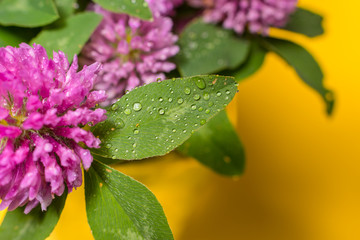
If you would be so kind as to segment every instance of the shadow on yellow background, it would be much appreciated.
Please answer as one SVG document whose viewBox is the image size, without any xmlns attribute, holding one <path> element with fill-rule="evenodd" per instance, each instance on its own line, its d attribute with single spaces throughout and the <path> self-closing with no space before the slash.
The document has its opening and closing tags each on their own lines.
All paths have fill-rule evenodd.
<svg viewBox="0 0 360 240">
<path fill-rule="evenodd" d="M 230 179 L 216 175 L 192 159 L 185 159 L 174 153 L 164 157 L 152 160 L 124 165 L 117 168 L 121 171 L 132 176 L 146 185 L 154 192 L 163 206 L 176 240 L 273 240 L 360 240 L 360 81 L 358 61 L 360 54 L 358 43 L 358 11 L 360 3 L 354 0 L 343 2 L 332 0 L 325 1 L 301 0 L 300 5 L 322 14 L 325 18 L 326 35 L 311 40 L 296 34 L 273 31 L 274 35 L 281 36 L 296 41 L 310 50 L 321 64 L 326 76 L 326 85 L 335 92 L 337 101 L 333 117 L 326 117 L 324 104 L 317 94 L 301 82 L 293 70 L 274 54 L 269 54 L 261 71 L 240 84 L 236 99 L 229 108 L 232 119 L 245 146 L 247 155 L 247 165 L 245 174 L 237 179 Z M 84 194 L 82 187 L 70 195 L 58 226 L 48 240 L 89 240 L 93 239 L 86 221 Z"/>
</svg>

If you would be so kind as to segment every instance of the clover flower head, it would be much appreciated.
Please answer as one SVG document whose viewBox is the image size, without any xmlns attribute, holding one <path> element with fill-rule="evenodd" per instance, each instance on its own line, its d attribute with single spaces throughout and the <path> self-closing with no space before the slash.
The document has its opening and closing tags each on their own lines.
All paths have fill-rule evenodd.
<svg viewBox="0 0 360 240">
<path fill-rule="evenodd" d="M 266 36 L 270 27 L 281 27 L 285 25 L 288 20 L 289 15 L 294 12 L 296 8 L 297 0 L 187 0 L 190 5 L 197 7 L 205 7 L 204 20 L 208 22 L 218 23 L 221 22 L 224 28 L 231 29 L 240 34 L 241 34 L 247 29 L 252 33 L 260 33 Z"/>
<path fill-rule="evenodd" d="M 53 52 L 53 59 L 49 59 L 44 48 L 36 43 L 32 47 L 26 44 L 20 44 L 19 48 L 9 47 L 0 48 L 0 200 L 1 198 L 0 210 L 5 209 L 13 210 L 18 207 L 26 205 L 25 213 L 29 212 L 40 203 L 42 210 L 46 210 L 54 197 L 62 195 L 66 185 L 69 192 L 82 184 L 82 176 L 81 163 L 85 170 L 89 168 L 93 160 L 89 150 L 83 148 L 80 144 L 85 145 L 89 148 L 99 148 L 100 141 L 90 132 L 83 129 L 84 125 L 93 125 L 106 119 L 105 110 L 99 108 L 95 109 L 96 104 L 104 100 L 106 96 L 103 91 L 92 91 L 95 77 L 100 68 L 100 63 L 95 63 L 90 66 L 85 66 L 79 73 L 76 55 L 70 67 L 64 52 Z"/>
<path fill-rule="evenodd" d="M 84 65 L 94 62 L 99 62 L 103 64 L 103 68 L 99 74 L 95 84 L 95 89 L 106 91 L 108 98 L 102 105 L 107 105 L 112 103 L 126 92 L 140 85 L 156 81 L 158 79 L 165 80 L 165 73 L 172 71 L 177 66 L 168 60 L 179 52 L 179 47 L 175 45 L 178 37 L 171 32 L 173 24 L 171 19 L 162 15 L 171 10 L 176 5 L 162 5 L 161 1 L 149 0 L 149 5 L 153 13 L 153 21 L 146 21 L 124 14 L 113 13 L 103 9 L 98 5 L 93 5 L 89 8 L 95 12 L 103 15 L 103 19 L 99 26 L 91 37 L 89 43 L 83 48 L 81 61 Z M 170 3 L 172 1 L 163 1 Z"/>
</svg>

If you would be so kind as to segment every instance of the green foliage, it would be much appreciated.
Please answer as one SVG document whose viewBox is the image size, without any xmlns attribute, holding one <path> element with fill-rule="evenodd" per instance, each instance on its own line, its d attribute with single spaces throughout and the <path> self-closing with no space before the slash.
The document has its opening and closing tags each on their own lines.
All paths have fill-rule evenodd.
<svg viewBox="0 0 360 240">
<path fill-rule="evenodd" d="M 246 60 L 250 46 L 248 41 L 235 36 L 233 32 L 222 28 L 212 24 L 204 23 L 202 19 L 198 19 L 187 26 L 180 36 L 178 43 L 181 49 L 179 53 L 175 58 L 178 68 L 182 76 L 188 76 L 200 74 L 208 74 L 217 72 L 228 68 L 232 69 L 238 66 Z"/>
<path fill-rule="evenodd" d="M 246 60 L 242 65 L 237 68 L 233 70 L 226 70 L 220 73 L 223 75 L 232 76 L 233 76 L 237 82 L 241 81 L 255 73 L 260 69 L 264 62 L 267 51 L 267 50 L 262 47 L 259 43 L 259 42 L 254 39 L 254 40 L 251 44 L 251 48 L 248 56 Z"/>
<path fill-rule="evenodd" d="M 66 191 L 61 197 L 56 197 L 46 211 L 42 213 L 40 206 L 39 206 L 32 210 L 28 215 L 23 214 L 24 208 L 18 208 L 15 210 L 7 213 L 5 218 L 0 228 L 0 239 L 5 240 L 43 240 L 49 236 L 57 223 L 59 219 L 64 206 L 67 195 Z"/>
<path fill-rule="evenodd" d="M 66 18 L 72 15 L 74 11 L 74 8 L 75 0 L 55 0 L 55 3 L 58 10 L 59 14 L 61 18 Z"/>
<path fill-rule="evenodd" d="M 97 3 L 105 9 L 106 9 L 113 12 L 120 13 L 124 13 L 146 20 L 152 20 L 152 14 L 150 10 L 146 1 L 144 0 L 95 0 L 93 1 Z"/>
<path fill-rule="evenodd" d="M 317 14 L 302 8 L 297 8 L 297 11 L 292 15 L 286 26 L 282 28 L 284 29 L 302 34 L 303 34 L 309 37 L 315 37 L 323 34 L 324 30 L 322 26 L 323 17 Z"/>
<path fill-rule="evenodd" d="M 160 155 L 164 155 L 184 142 L 192 133 L 203 125 L 211 118 L 225 107 L 231 100 L 234 96 L 237 89 L 233 78 L 218 76 L 197 76 L 195 77 L 181 78 L 152 83 L 133 90 L 124 96 L 110 108 L 108 110 L 108 119 L 104 122 L 96 125 L 93 130 L 94 135 L 99 137 L 101 141 L 101 148 L 92 150 L 93 154 L 99 155 L 108 158 L 128 160 L 145 158 Z"/>
<path fill-rule="evenodd" d="M 71 61 L 74 55 L 79 53 L 89 38 L 100 22 L 102 18 L 101 16 L 92 12 L 85 12 L 70 17 L 66 19 L 63 26 L 54 28 L 44 29 L 37 37 L 32 40 L 32 42 L 43 45 L 42 46 L 46 49 L 48 54 L 51 55 L 53 51 L 57 51 L 61 50 L 65 53 L 70 61 Z"/>
<path fill-rule="evenodd" d="M 304 82 L 315 90 L 321 95 L 325 102 L 327 107 L 327 113 L 330 115 L 332 112 L 334 104 L 334 98 L 333 93 L 324 87 L 323 82 L 323 74 L 321 69 L 316 61 L 313 57 L 307 50 L 300 46 L 290 41 L 272 38 L 264 38 L 263 42 L 265 47 L 272 51 L 276 53 L 286 61 L 289 65 L 293 67 Z"/>
<path fill-rule="evenodd" d="M 121 240 L 160 239 L 169 240 L 174 239 L 162 208 L 156 198 L 149 189 L 140 183 L 129 177 L 101 163 L 94 161 L 91 168 L 85 174 L 85 186 L 86 208 L 89 225 L 96 240 L 102 240 L 117 239 Z"/>
<path fill-rule="evenodd" d="M 216 172 L 225 175 L 232 176 L 241 174 L 244 170 L 245 158 L 244 150 L 235 130 L 229 120 L 225 111 L 222 111 L 213 118 L 204 126 L 196 132 L 181 146 L 178 149 L 185 154 L 193 157 Z"/>
<path fill-rule="evenodd" d="M 10 46 L 17 47 L 20 43 L 25 42 L 29 42 L 39 31 L 39 29 L 20 28 L 18 27 L 1 27 L 0 25 L 0 47 Z"/>
<path fill-rule="evenodd" d="M 0 0 L 0 24 L 7 26 L 33 27 L 37 27 L 46 25 L 54 21 L 59 18 L 57 10 L 52 0 Z"/>
</svg>

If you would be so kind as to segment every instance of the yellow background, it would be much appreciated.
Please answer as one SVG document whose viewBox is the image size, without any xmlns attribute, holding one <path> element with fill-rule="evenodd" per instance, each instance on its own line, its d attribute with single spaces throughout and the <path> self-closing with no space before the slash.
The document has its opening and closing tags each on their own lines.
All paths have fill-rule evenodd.
<svg viewBox="0 0 360 240">
<path fill-rule="evenodd" d="M 360 90 L 359 63 L 360 50 L 358 46 L 360 2 L 355 0 L 344 1 L 332 0 L 301 0 L 300 5 L 324 15 L 325 21 L 326 35 L 311 40 L 296 34 L 273 31 L 273 34 L 291 39 L 301 44 L 311 51 L 320 63 L 326 75 L 326 85 L 336 93 L 336 106 L 333 116 L 329 118 L 325 114 L 325 106 L 319 96 L 300 81 L 293 70 L 288 67 L 281 59 L 273 54 L 267 56 L 265 65 L 259 72 L 241 84 L 236 99 L 230 107 L 231 117 L 245 146 L 247 154 L 247 165 L 245 174 L 237 179 L 230 179 L 216 175 L 193 160 L 181 158 L 175 154 L 149 161 L 122 166 L 118 169 L 132 176 L 147 185 L 155 194 L 163 206 L 176 240 L 233 240 L 237 239 L 252 240 L 360 240 Z M 60 221 L 49 240 L 92 240 L 91 234 L 86 220 L 83 188 L 70 194 Z"/>
</svg>

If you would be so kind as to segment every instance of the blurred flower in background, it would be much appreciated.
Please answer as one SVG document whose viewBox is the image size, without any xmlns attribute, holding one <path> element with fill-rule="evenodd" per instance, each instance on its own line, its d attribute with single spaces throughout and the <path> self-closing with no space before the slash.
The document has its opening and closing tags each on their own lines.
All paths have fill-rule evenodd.
<svg viewBox="0 0 360 240">
<path fill-rule="evenodd" d="M 224 28 L 231 29 L 240 34 L 241 34 L 247 29 L 252 33 L 260 33 L 267 35 L 270 27 L 281 27 L 285 25 L 288 19 L 290 14 L 294 12 L 297 4 L 297 0 L 219 0 L 188 0 L 189 5 L 196 7 L 204 8 L 204 20 L 208 22 L 217 23 L 221 22 Z"/>
<path fill-rule="evenodd" d="M 91 37 L 89 43 L 83 48 L 81 62 L 84 64 L 99 62 L 103 63 L 103 68 L 100 72 L 95 85 L 95 89 L 105 90 L 109 98 L 103 104 L 108 105 L 124 94 L 126 90 L 130 90 L 138 86 L 155 81 L 158 79 L 165 80 L 165 73 L 172 71 L 176 68 L 175 64 L 168 60 L 179 52 L 179 47 L 175 45 L 178 37 L 171 32 L 173 25 L 172 20 L 164 15 L 171 13 L 174 7 L 180 1 L 149 1 L 149 6 L 153 13 L 153 22 L 146 21 L 124 14 L 113 13 L 103 9 L 98 5 L 91 5 L 90 10 L 103 15 L 103 20 L 95 32 Z"/>
</svg>

